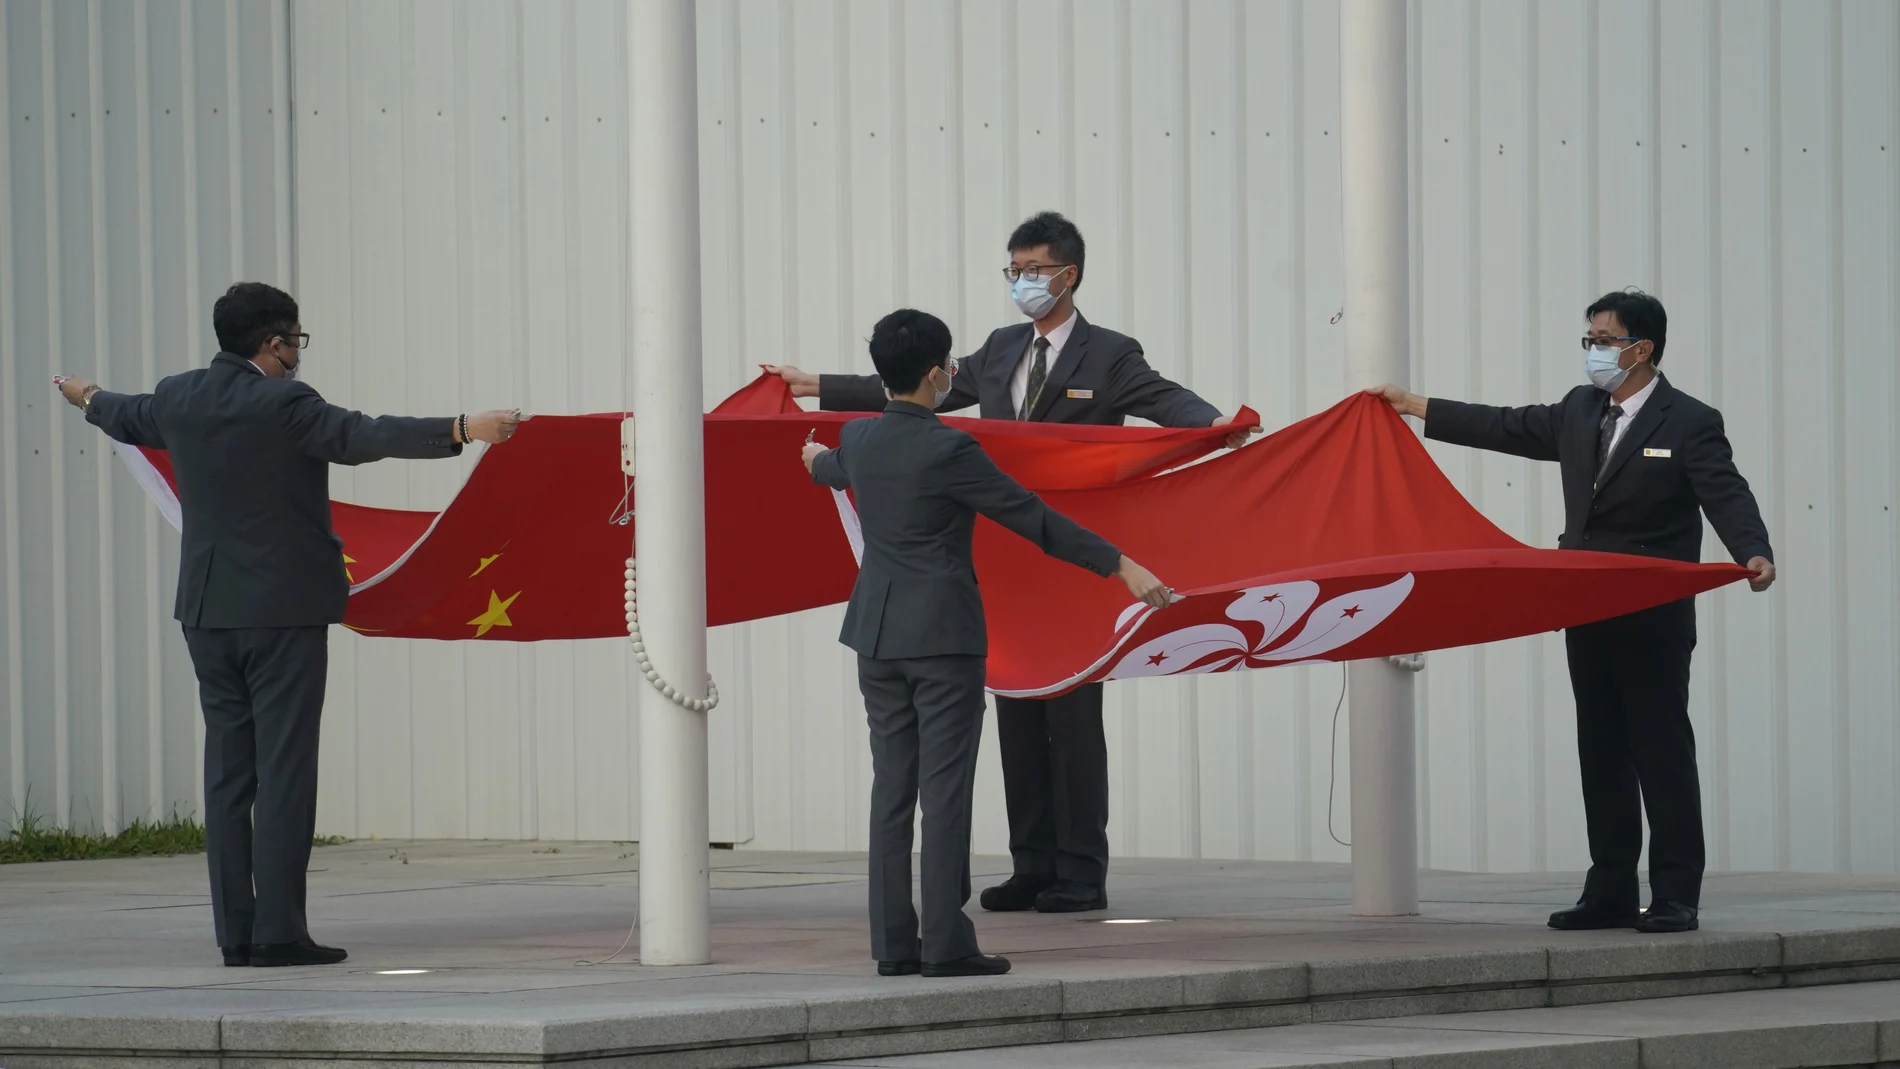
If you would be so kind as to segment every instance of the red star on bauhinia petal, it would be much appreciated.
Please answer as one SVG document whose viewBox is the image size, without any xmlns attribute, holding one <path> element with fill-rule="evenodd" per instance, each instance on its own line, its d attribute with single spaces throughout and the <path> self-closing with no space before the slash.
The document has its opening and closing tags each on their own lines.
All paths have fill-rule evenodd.
<svg viewBox="0 0 1900 1069">
<path fill-rule="evenodd" d="M 1355 616 L 1363 610 L 1358 606 L 1353 606 L 1342 611 L 1342 617 L 1350 618 Z"/>
<path fill-rule="evenodd" d="M 1276 593 L 1270 593 L 1263 596 L 1261 600 L 1264 602 L 1273 602 L 1279 599 L 1280 595 Z"/>
<path fill-rule="evenodd" d="M 1148 658 L 1147 664 L 1160 666 L 1167 658 L 1166 654 L 1158 652 Z"/>
</svg>

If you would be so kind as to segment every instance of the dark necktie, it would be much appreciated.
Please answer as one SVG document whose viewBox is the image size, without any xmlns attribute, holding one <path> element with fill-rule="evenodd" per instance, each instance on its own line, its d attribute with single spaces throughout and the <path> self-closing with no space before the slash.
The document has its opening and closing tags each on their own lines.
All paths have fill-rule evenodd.
<svg viewBox="0 0 1900 1069">
<path fill-rule="evenodd" d="M 1034 343 L 1034 357 L 1027 379 L 1023 402 L 1019 414 L 1019 420 L 1029 420 L 1045 383 L 1047 375 L 1047 352 L 1050 344 L 1046 337 L 1038 336 Z"/>
<path fill-rule="evenodd" d="M 1615 437 L 1616 428 L 1624 410 L 1620 405 L 1611 404 L 1605 413 L 1600 425 L 1597 472 L 1596 481 L 1600 483 L 1603 476 Z"/>
</svg>

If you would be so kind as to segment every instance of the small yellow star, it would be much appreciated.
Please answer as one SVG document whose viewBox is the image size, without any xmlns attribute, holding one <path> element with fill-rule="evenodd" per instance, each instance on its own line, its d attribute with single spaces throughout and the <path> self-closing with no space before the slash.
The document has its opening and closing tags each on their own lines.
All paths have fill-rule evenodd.
<svg viewBox="0 0 1900 1069">
<path fill-rule="evenodd" d="M 353 574 L 347 566 L 357 561 L 346 553 L 343 556 L 343 560 L 346 566 L 346 579 L 353 584 L 354 580 Z"/>
<path fill-rule="evenodd" d="M 501 554 L 499 551 L 497 554 L 479 558 L 479 563 L 477 568 L 470 574 L 469 579 L 478 575 L 498 559 Z"/>
<path fill-rule="evenodd" d="M 495 627 L 511 627 L 512 623 L 506 611 L 519 596 L 520 590 L 504 600 L 499 597 L 497 592 L 491 590 L 488 611 L 469 621 L 468 625 L 478 627 L 475 637 L 482 637 Z"/>
</svg>

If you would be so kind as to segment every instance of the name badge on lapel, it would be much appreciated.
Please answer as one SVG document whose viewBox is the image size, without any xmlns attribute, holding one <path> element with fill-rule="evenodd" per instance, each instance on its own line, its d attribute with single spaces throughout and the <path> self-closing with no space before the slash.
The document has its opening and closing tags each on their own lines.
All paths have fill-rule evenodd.
<svg viewBox="0 0 1900 1069">
<path fill-rule="evenodd" d="M 1093 391 L 1088 389 L 1071 389 L 1066 391 L 1065 396 L 1070 399 L 1093 399 Z"/>
<path fill-rule="evenodd" d="M 1644 448 L 1643 455 L 1647 458 L 1670 458 L 1672 454 L 1670 449 Z"/>
</svg>

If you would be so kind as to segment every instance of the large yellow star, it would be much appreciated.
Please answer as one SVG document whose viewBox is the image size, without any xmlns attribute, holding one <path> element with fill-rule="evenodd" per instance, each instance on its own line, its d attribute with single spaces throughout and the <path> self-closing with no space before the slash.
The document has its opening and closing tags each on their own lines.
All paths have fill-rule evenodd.
<svg viewBox="0 0 1900 1069">
<path fill-rule="evenodd" d="M 506 611 L 519 596 L 520 590 L 504 600 L 500 598 L 497 591 L 491 590 L 488 611 L 469 621 L 468 625 L 478 627 L 475 637 L 481 637 L 495 627 L 511 627 L 512 623 Z"/>
</svg>

